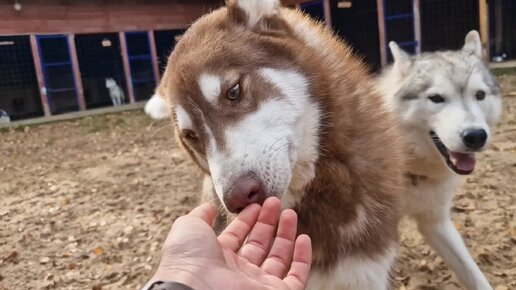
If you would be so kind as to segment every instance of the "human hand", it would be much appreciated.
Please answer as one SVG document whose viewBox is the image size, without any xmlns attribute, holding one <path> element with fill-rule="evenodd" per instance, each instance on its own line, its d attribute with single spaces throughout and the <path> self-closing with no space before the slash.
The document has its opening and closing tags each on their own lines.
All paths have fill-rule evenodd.
<svg viewBox="0 0 516 290">
<path fill-rule="evenodd" d="M 157 271 L 150 283 L 154 281 L 180 282 L 197 290 L 210 289 L 271 289 L 300 290 L 306 287 L 311 264 L 311 242 L 309 236 L 303 235 L 296 238 L 297 216 L 293 210 L 285 210 L 281 212 L 279 198 L 268 198 L 262 207 L 256 204 L 251 205 L 241 212 L 218 238 L 211 227 L 216 213 L 214 208 L 209 204 L 203 204 L 187 215 L 179 218 L 175 221 L 163 247 L 162 259 Z"/>
</svg>

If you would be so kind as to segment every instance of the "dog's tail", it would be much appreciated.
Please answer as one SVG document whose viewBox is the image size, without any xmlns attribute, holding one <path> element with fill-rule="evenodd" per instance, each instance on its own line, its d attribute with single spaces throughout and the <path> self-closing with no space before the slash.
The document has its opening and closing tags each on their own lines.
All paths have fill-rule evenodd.
<svg viewBox="0 0 516 290">
<path fill-rule="evenodd" d="M 156 94 L 152 96 L 152 98 L 146 103 L 145 108 L 145 113 L 151 117 L 152 118 L 157 120 L 164 119 L 170 117 L 170 113 L 167 102 L 164 98 L 157 94 Z"/>
</svg>

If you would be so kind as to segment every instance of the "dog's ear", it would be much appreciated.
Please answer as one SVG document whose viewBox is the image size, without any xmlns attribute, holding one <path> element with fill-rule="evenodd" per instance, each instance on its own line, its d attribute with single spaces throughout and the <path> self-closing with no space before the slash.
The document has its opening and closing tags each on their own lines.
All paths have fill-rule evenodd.
<svg viewBox="0 0 516 290">
<path fill-rule="evenodd" d="M 475 55 L 481 58 L 482 56 L 482 45 L 479 33 L 475 30 L 471 30 L 466 36 L 465 39 L 465 43 L 462 49 L 465 52 L 470 54 Z"/>
<path fill-rule="evenodd" d="M 393 41 L 392 40 L 389 44 L 390 49 L 394 60 L 394 69 L 398 70 L 399 72 L 403 74 L 407 72 L 410 66 L 412 61 L 410 55 L 406 53 L 403 49 L 401 49 L 397 43 Z"/>
<path fill-rule="evenodd" d="M 280 13 L 280 7 L 281 5 L 280 0 L 227 0 L 227 5 L 229 18 L 236 23 L 259 33 L 284 33 L 288 30 L 288 26 L 281 16 Z"/>
</svg>

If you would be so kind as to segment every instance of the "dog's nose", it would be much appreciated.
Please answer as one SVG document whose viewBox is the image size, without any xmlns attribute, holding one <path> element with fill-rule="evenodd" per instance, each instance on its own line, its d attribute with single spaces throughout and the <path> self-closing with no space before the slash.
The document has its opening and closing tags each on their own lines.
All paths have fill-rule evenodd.
<svg viewBox="0 0 516 290">
<path fill-rule="evenodd" d="M 262 204 L 265 199 L 265 192 L 263 187 L 261 183 L 257 178 L 252 175 L 246 175 L 237 179 L 234 184 L 232 188 L 227 193 L 224 197 L 224 202 L 228 210 L 233 213 L 237 213 L 241 211 L 250 204 L 255 203 Z"/>
<path fill-rule="evenodd" d="M 486 144 L 487 138 L 487 132 L 483 129 L 469 129 L 471 130 L 466 130 L 463 134 L 463 141 L 466 146 L 470 149 L 472 149 L 476 150 L 481 148 Z"/>
</svg>

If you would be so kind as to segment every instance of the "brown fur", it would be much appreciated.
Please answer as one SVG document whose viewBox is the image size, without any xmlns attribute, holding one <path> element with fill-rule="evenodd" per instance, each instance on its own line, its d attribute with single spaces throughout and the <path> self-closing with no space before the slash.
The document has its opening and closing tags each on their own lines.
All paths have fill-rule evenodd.
<svg viewBox="0 0 516 290">
<path fill-rule="evenodd" d="M 382 100 L 373 89 L 368 71 L 359 59 L 354 56 L 349 48 L 320 25 L 311 23 L 311 30 L 318 32 L 330 54 L 308 46 L 289 26 L 296 21 L 307 21 L 304 15 L 285 9 L 280 10 L 282 18 L 269 19 L 268 23 L 260 23 L 261 28 L 271 24 L 274 29 L 267 32 L 245 29 L 238 23 L 245 21 L 236 9 L 229 18 L 227 8 L 222 8 L 199 20 L 185 35 L 172 55 L 160 89 L 161 94 L 169 98 L 172 104 L 182 104 L 195 119 L 194 123 L 201 124 L 200 115 L 195 110 L 202 111 L 208 124 L 215 126 L 213 135 L 219 135 L 228 123 L 236 122 L 245 115 L 257 109 L 259 103 L 271 97 L 271 88 L 252 72 L 261 67 L 270 67 L 282 69 L 295 69 L 302 72 L 310 80 L 310 92 L 314 101 L 320 106 L 322 113 L 320 136 L 320 156 L 316 164 L 316 176 L 303 191 L 301 201 L 295 208 L 299 215 L 299 232 L 309 234 L 312 239 L 314 248 L 314 268 L 329 269 L 342 257 L 352 254 L 372 257 L 383 252 L 385 247 L 397 241 L 398 195 L 402 190 L 404 166 L 400 137 L 393 119 L 386 111 Z M 242 76 L 246 104 L 235 105 L 222 98 L 216 109 L 203 98 L 195 81 L 201 72 L 220 72 L 234 69 L 236 75 Z M 347 236 L 339 229 L 356 226 L 358 206 L 366 212 L 366 223 L 357 233 Z M 180 140 L 186 147 L 193 159 L 197 158 L 193 151 L 204 152 L 183 139 L 179 131 Z M 202 129 L 198 127 L 200 143 L 205 139 Z M 226 81 L 229 88 L 231 80 Z"/>
</svg>

